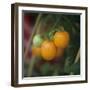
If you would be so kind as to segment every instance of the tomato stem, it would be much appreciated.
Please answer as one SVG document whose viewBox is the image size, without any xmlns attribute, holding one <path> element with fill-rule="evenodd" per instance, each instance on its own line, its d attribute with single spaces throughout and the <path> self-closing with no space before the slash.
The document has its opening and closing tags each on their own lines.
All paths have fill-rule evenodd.
<svg viewBox="0 0 90 90">
<path fill-rule="evenodd" d="M 36 30 L 40 30 L 38 29 L 37 29 L 39 22 L 41 18 L 42 14 L 40 13 L 37 18 L 34 28 L 33 28 L 31 36 L 29 38 L 28 44 L 25 51 L 24 56 L 25 59 L 27 55 L 27 54 L 31 44 L 32 40 L 33 37 L 36 32 Z"/>
<path fill-rule="evenodd" d="M 34 56 L 32 56 L 29 64 L 28 71 L 28 76 L 30 77 L 32 75 L 33 69 L 35 63 L 36 57 Z"/>
<path fill-rule="evenodd" d="M 76 56 L 74 63 L 77 63 L 79 61 L 80 55 L 80 47 L 79 49 Z"/>
<path fill-rule="evenodd" d="M 40 26 L 38 27 L 40 21 L 42 16 L 42 14 L 40 13 L 37 18 L 35 24 L 34 28 L 33 28 L 31 36 L 29 37 L 29 41 L 24 54 L 24 58 L 26 58 L 27 54 L 32 43 L 33 36 L 37 33 L 39 32 L 40 28 Z M 29 77 L 30 75 L 31 77 L 33 69 L 35 61 L 35 58 L 37 57 L 33 56 L 32 57 L 29 64 L 28 72 L 27 72 Z"/>
</svg>

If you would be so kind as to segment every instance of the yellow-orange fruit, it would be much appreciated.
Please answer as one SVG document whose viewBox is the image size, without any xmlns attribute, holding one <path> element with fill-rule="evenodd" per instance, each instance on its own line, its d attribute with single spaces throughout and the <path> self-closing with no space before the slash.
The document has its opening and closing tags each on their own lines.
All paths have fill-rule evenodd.
<svg viewBox="0 0 90 90">
<path fill-rule="evenodd" d="M 64 31 L 60 31 L 62 32 L 59 31 L 57 32 L 56 32 L 53 39 L 54 39 L 54 44 L 55 42 L 56 47 L 65 48 L 68 46 L 70 37 L 69 38 L 69 33 Z"/>
<path fill-rule="evenodd" d="M 50 61 L 55 58 L 56 54 L 56 48 L 53 42 L 51 41 L 46 40 L 46 41 L 43 42 L 41 48 L 41 55 L 45 60 Z"/>
<path fill-rule="evenodd" d="M 36 56 L 40 56 L 41 54 L 41 48 L 39 47 L 32 47 L 32 54 Z"/>
</svg>

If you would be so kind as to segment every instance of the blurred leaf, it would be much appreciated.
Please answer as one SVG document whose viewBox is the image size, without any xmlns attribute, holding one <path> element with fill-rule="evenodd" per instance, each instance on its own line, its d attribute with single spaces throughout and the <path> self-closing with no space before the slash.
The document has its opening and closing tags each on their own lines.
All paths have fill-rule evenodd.
<svg viewBox="0 0 90 90">
<path fill-rule="evenodd" d="M 80 74 L 80 63 L 76 63 L 72 65 L 70 69 L 71 69 L 71 73 L 72 71 L 74 75 Z"/>
<path fill-rule="evenodd" d="M 52 75 L 53 70 L 52 66 L 48 63 L 46 63 L 43 65 L 42 66 L 40 69 L 40 70 L 42 74 L 42 75 L 49 76 L 47 75 Z"/>
<path fill-rule="evenodd" d="M 70 67 L 70 57 L 69 57 L 65 60 L 64 71 L 64 72 L 69 73 L 71 72 Z"/>
<path fill-rule="evenodd" d="M 77 63 L 70 65 L 70 61 L 69 63 L 68 59 L 64 68 L 64 72 L 66 72 L 66 73 L 75 75 L 80 74 L 80 63 Z"/>
</svg>

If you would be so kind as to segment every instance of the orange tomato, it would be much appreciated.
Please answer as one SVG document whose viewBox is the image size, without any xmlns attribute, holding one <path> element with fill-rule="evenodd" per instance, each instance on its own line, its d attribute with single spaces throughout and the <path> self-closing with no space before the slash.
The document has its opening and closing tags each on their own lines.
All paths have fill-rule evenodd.
<svg viewBox="0 0 90 90">
<path fill-rule="evenodd" d="M 59 31 L 57 32 L 56 32 L 53 39 L 54 39 L 54 44 L 55 42 L 56 47 L 65 48 L 68 46 L 70 37 L 69 38 L 69 33 L 64 31 Z"/>
<path fill-rule="evenodd" d="M 45 60 L 50 61 L 54 59 L 56 55 L 56 48 L 53 42 L 51 41 L 46 40 L 46 41 L 43 42 L 41 48 L 41 55 Z"/>
<path fill-rule="evenodd" d="M 36 56 L 40 56 L 41 54 L 41 48 L 39 47 L 32 47 L 32 54 Z"/>
</svg>

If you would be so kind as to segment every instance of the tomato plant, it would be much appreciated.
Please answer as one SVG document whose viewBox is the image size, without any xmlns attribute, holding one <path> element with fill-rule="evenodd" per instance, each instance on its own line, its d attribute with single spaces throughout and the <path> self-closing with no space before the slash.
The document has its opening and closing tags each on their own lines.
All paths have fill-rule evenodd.
<svg viewBox="0 0 90 90">
<path fill-rule="evenodd" d="M 30 76 L 51 76 L 55 75 L 57 76 L 64 75 L 68 75 L 72 74 L 75 75 L 79 75 L 80 73 L 80 58 L 79 56 L 77 62 L 75 62 L 77 54 L 79 50 L 80 46 L 80 15 L 75 15 L 59 14 L 47 13 L 43 13 L 40 19 L 39 24 L 38 24 L 36 29 L 35 30 L 35 34 L 33 35 L 32 42 L 30 46 L 29 51 L 33 53 L 28 59 L 30 60 L 29 64 L 26 64 L 25 63 L 25 68 L 27 66 L 28 69 L 30 65 L 33 66 L 32 75 Z M 31 15 L 29 18 L 32 16 L 32 20 L 27 19 L 26 23 L 27 22 L 29 22 L 29 26 L 28 30 L 26 30 L 27 28 L 24 29 L 24 41 L 27 40 L 27 43 L 29 39 L 31 34 L 32 34 L 34 25 L 37 20 L 35 19 L 38 17 L 39 13 L 31 13 L 27 15 Z M 32 58 L 33 54 L 35 57 L 35 64 L 31 65 L 30 62 L 31 64 L 33 60 Z M 28 70 L 25 69 L 25 76 L 28 76 Z M 24 42 L 25 48 L 27 48 L 27 46 Z M 36 33 L 38 29 L 39 31 L 40 32 Z M 33 27 L 31 29 L 30 25 Z M 33 22 L 33 25 L 30 23 Z M 34 17 L 34 21 L 33 19 Z M 25 25 L 24 26 L 25 28 Z"/>
</svg>

